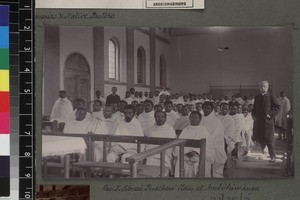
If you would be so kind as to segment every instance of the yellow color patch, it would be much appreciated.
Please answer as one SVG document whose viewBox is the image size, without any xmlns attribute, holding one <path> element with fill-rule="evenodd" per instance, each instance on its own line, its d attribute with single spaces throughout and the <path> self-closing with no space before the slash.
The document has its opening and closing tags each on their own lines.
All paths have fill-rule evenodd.
<svg viewBox="0 0 300 200">
<path fill-rule="evenodd" d="M 9 91 L 9 70 L 0 70 L 0 91 Z"/>
</svg>

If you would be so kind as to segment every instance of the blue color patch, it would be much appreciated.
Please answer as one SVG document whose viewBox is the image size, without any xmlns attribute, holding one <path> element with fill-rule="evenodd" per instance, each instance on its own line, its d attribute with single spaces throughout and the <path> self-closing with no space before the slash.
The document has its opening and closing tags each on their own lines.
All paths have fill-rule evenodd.
<svg viewBox="0 0 300 200">
<path fill-rule="evenodd" d="M 9 48 L 9 27 L 2 26 L 2 28 L 0 25 L 0 48 Z"/>
</svg>

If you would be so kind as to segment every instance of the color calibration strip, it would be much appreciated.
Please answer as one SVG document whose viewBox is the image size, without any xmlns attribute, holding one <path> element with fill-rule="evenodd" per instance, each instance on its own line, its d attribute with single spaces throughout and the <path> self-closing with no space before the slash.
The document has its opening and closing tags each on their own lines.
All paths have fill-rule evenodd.
<svg viewBox="0 0 300 200">
<path fill-rule="evenodd" d="M 0 5 L 0 197 L 8 197 L 10 194 L 10 106 L 9 83 L 9 6 L 4 5 Z"/>
</svg>

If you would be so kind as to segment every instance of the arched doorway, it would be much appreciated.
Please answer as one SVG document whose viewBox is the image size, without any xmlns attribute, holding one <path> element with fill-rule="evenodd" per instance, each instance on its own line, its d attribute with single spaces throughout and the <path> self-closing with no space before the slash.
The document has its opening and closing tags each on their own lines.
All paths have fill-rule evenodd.
<svg viewBox="0 0 300 200">
<path fill-rule="evenodd" d="M 67 95 L 72 103 L 77 98 L 82 98 L 86 103 L 86 107 L 90 101 L 91 94 L 90 93 L 91 83 L 90 68 L 88 63 L 85 57 L 82 55 L 78 53 L 71 53 L 73 54 L 69 55 L 65 63 L 64 74 L 64 84 Z"/>
</svg>

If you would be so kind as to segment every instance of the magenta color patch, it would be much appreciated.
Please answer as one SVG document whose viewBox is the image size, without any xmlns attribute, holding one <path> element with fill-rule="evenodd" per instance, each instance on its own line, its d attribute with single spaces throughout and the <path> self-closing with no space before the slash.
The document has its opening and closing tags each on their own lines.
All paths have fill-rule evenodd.
<svg viewBox="0 0 300 200">
<path fill-rule="evenodd" d="M 10 117 L 8 112 L 6 113 L 0 113 L 0 134 L 9 134 L 10 132 L 10 122 L 9 117 Z"/>
</svg>

